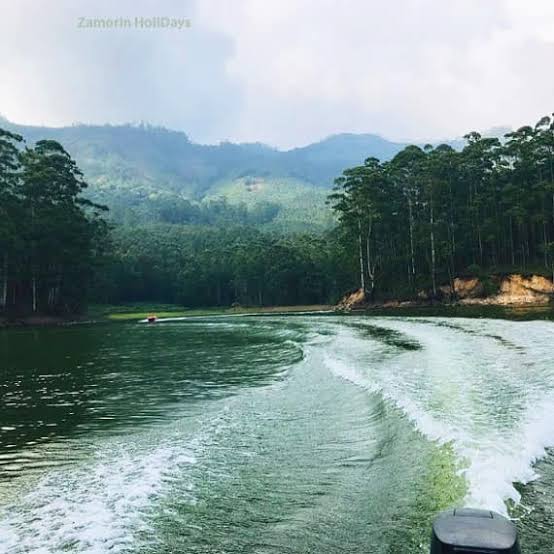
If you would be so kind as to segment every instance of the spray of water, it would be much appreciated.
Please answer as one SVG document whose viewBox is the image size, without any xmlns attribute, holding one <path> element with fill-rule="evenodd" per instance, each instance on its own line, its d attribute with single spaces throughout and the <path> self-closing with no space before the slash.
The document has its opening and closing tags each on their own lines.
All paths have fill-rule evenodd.
<svg viewBox="0 0 554 554">
<path fill-rule="evenodd" d="M 527 483 L 537 477 L 533 465 L 554 443 L 554 427 L 551 423 L 554 412 L 554 368 L 550 362 L 551 339 L 554 327 L 551 323 L 519 323 L 502 321 L 460 320 L 454 325 L 442 320 L 396 320 L 384 319 L 360 320 L 356 324 L 338 326 L 335 339 L 326 352 L 326 364 L 333 373 L 380 394 L 400 409 L 426 437 L 441 444 L 450 442 L 460 461 L 460 469 L 468 483 L 467 504 L 507 513 L 506 501 L 518 502 L 521 498 L 513 483 Z"/>
</svg>

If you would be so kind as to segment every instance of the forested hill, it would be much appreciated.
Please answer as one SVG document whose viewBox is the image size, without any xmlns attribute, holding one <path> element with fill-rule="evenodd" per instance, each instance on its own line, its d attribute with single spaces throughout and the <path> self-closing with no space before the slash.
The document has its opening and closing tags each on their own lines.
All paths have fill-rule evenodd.
<svg viewBox="0 0 554 554">
<path fill-rule="evenodd" d="M 29 145 L 43 139 L 53 139 L 63 144 L 82 170 L 90 186 L 86 194 L 93 200 L 110 206 L 110 218 L 121 223 L 211 223 L 212 216 L 198 216 L 197 211 L 206 208 L 206 203 L 224 200 L 233 208 L 252 210 L 252 214 L 242 217 L 249 222 L 282 231 L 320 230 L 331 225 L 331 215 L 324 201 L 334 179 L 347 167 L 360 164 L 368 156 L 376 156 L 384 160 L 390 159 L 405 146 L 374 135 L 339 134 L 300 148 L 281 151 L 262 144 L 237 144 L 226 142 L 215 145 L 205 145 L 192 142 L 185 133 L 147 125 L 76 125 L 58 128 L 19 125 L 2 120 L 0 126 L 24 136 Z M 227 213 L 227 205 L 218 209 Z M 230 218 L 234 220 L 238 217 L 234 212 Z"/>
<path fill-rule="evenodd" d="M 46 138 L 62 142 L 90 180 L 118 179 L 143 181 L 182 192 L 200 198 L 215 182 L 246 177 L 272 177 L 296 179 L 319 187 L 329 187 L 344 168 L 360 163 L 370 155 L 383 160 L 390 159 L 407 145 L 392 142 L 373 134 L 339 134 L 303 147 L 282 151 L 260 143 L 236 143 L 225 142 L 215 145 L 205 145 L 191 142 L 185 133 L 148 125 L 77 125 L 57 128 L 19 125 L 3 120 L 1 126 L 24 136 L 31 143 Z"/>
<path fill-rule="evenodd" d="M 211 149 L 232 168 L 245 161 L 244 148 L 275 164 L 282 153 L 302 159 L 301 149 L 283 153 L 258 145 L 223 145 L 209 147 L 191 144 L 182 134 L 146 127 L 85 128 L 92 137 L 110 135 L 111 142 L 91 139 L 81 151 L 85 177 L 64 146 L 52 139 L 40 140 L 30 131 L 25 149 L 22 136 L 0 129 L 0 312 L 7 314 L 33 312 L 70 313 L 82 310 L 88 300 L 105 303 L 138 301 L 176 303 L 191 306 L 310 304 L 335 301 L 341 294 L 356 287 L 375 299 L 420 298 L 422 293 L 431 299 L 456 298 L 456 277 L 479 277 L 487 293 L 495 293 L 497 283 L 491 275 L 518 273 L 550 277 L 554 272 L 554 119 L 547 115 L 534 124 L 492 139 L 471 131 L 460 150 L 448 145 L 408 146 L 384 162 L 360 150 L 349 152 L 343 141 L 360 142 L 359 136 L 334 137 L 311 148 L 314 159 L 325 159 L 328 146 L 338 158 L 359 155 L 363 162 L 341 171 L 332 189 L 290 176 L 271 180 L 271 176 L 257 176 L 253 169 L 229 181 L 206 186 L 203 200 L 185 197 L 184 188 L 152 176 L 147 184 L 146 169 L 166 164 L 166 176 L 200 169 L 184 153 Z M 318 205 L 335 221 L 326 231 L 297 233 L 288 219 L 284 234 L 274 225 L 285 211 L 282 204 L 267 202 L 248 206 L 247 199 L 274 192 L 276 201 L 286 199 L 297 223 L 308 223 L 303 231 L 314 231 Z M 100 161 L 115 172 L 130 168 L 141 181 L 127 181 L 124 173 L 109 178 L 107 171 L 93 182 L 89 168 Z M 111 199 L 111 212 L 126 224 L 106 225 L 103 206 L 86 197 L 92 187 L 92 195 Z M 62 137 L 69 151 L 84 147 L 71 133 L 75 128 L 52 131 L 70 135 Z M 122 153 L 134 151 L 136 168 L 126 157 Z M 235 202 L 216 200 L 223 193 Z M 210 169 L 215 173 L 224 163 Z"/>
</svg>

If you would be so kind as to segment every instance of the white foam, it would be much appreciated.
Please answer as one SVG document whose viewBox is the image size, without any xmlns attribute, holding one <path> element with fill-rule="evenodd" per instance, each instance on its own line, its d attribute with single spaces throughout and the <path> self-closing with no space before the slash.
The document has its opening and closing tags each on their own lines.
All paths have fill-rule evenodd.
<svg viewBox="0 0 554 554">
<path fill-rule="evenodd" d="M 334 374 L 382 395 L 401 410 L 426 437 L 441 444 L 450 443 L 460 461 L 468 486 L 466 504 L 507 513 L 506 500 L 518 502 L 521 497 L 514 486 L 515 482 L 526 483 L 538 477 L 532 465 L 545 454 L 547 448 L 554 446 L 554 427 L 551 423 L 554 412 L 554 373 L 544 354 L 545 342 L 536 337 L 538 332 L 552 333 L 551 323 L 534 328 L 534 340 L 543 346 L 538 359 L 532 358 L 537 351 L 531 347 L 526 353 L 512 349 L 490 336 L 463 334 L 456 330 L 435 328 L 422 322 L 401 322 L 388 320 L 376 322 L 380 326 L 400 332 L 419 342 L 422 348 L 416 351 L 404 351 L 369 338 L 347 327 L 338 327 L 336 339 L 326 350 L 325 363 Z M 485 328 L 496 335 L 509 331 L 510 339 L 523 341 L 521 330 L 514 329 L 515 322 L 490 322 Z M 552 343 L 546 341 L 552 355 Z"/>
<path fill-rule="evenodd" d="M 171 473 L 181 466 L 195 462 L 195 458 L 180 448 L 162 444 L 150 452 L 134 452 L 125 447 L 99 453 L 92 462 L 75 469 L 50 473 L 39 482 L 34 490 L 18 500 L 17 505 L 7 506 L 0 522 L 0 533 L 3 551 L 11 553 L 58 553 L 66 550 L 91 553 L 120 552 L 132 543 L 134 535 L 139 531 L 148 529 L 148 510 L 155 498 L 162 494 L 165 481 Z"/>
</svg>

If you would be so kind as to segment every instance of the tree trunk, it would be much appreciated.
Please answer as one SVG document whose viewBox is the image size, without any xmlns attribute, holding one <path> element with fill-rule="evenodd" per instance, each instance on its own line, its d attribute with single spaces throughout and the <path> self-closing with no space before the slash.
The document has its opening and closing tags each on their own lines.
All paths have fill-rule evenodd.
<svg viewBox="0 0 554 554">
<path fill-rule="evenodd" d="M 31 247 L 31 254 L 32 258 L 31 262 L 32 274 L 32 310 L 34 314 L 37 310 L 36 283 L 36 267 L 35 269 L 36 261 L 36 245 L 34 240 L 32 240 Z M 31 204 L 31 227 L 33 230 L 33 237 L 34 235 L 35 208 L 33 204 Z"/>
<path fill-rule="evenodd" d="M 511 215 L 510 218 L 510 244 L 511 258 L 511 262 L 512 266 L 515 266 L 515 256 L 514 247 L 513 226 L 513 221 Z"/>
<path fill-rule="evenodd" d="M 448 273 L 449 275 L 450 291 L 450 303 L 454 302 L 457 298 L 453 271 L 453 267 L 449 264 L 447 264 Z"/>
<path fill-rule="evenodd" d="M 552 148 L 548 148 L 548 159 L 550 170 L 550 186 L 554 187 L 554 157 L 552 152 Z M 554 193 L 552 193 L 552 223 L 554 223 Z"/>
<path fill-rule="evenodd" d="M 368 275 L 370 282 L 370 297 L 372 301 L 374 300 L 375 286 L 375 260 L 372 264 L 372 259 L 370 251 L 370 242 L 372 231 L 372 223 L 371 220 L 368 224 L 368 229 L 366 239 L 366 252 L 367 260 L 366 258 L 367 265 Z"/>
<path fill-rule="evenodd" d="M 5 310 L 7 305 L 8 287 L 8 254 L 9 253 L 5 252 L 3 258 L 3 280 L 2 291 L 1 304 L 3 309 Z"/>
<path fill-rule="evenodd" d="M 221 284 L 219 280 L 220 279 L 217 279 L 216 284 L 216 301 L 218 306 L 222 305 L 221 300 Z"/>
<path fill-rule="evenodd" d="M 409 226 L 410 244 L 411 268 L 411 275 L 412 285 L 415 289 L 415 277 L 416 273 L 415 260 L 414 235 L 414 220 L 412 202 L 411 198 L 408 195 Z"/>
<path fill-rule="evenodd" d="M 362 221 L 358 220 L 358 229 L 359 253 L 360 275 L 360 288 L 365 292 L 366 288 L 365 287 L 365 280 L 363 260 L 362 236 L 361 227 L 361 222 Z"/>
<path fill-rule="evenodd" d="M 430 231 L 431 253 L 431 266 L 432 286 L 433 296 L 435 299 L 437 295 L 436 276 L 436 255 L 435 246 L 434 223 L 434 217 L 433 200 L 431 194 L 430 211 Z"/>
<path fill-rule="evenodd" d="M 520 224 L 519 228 L 519 232 L 521 236 L 520 245 L 521 243 L 522 261 L 522 266 L 524 271 L 526 270 L 527 264 L 527 258 L 526 254 L 527 254 L 526 240 L 527 240 L 523 224 Z"/>
<path fill-rule="evenodd" d="M 546 217 L 543 221 L 543 241 L 544 259 L 544 263 L 546 268 L 550 267 L 549 266 L 548 261 L 548 245 L 547 234 Z"/>
<path fill-rule="evenodd" d="M 36 277 L 33 273 L 32 280 L 32 310 L 34 314 L 37 310 L 37 304 L 36 283 Z"/>
<path fill-rule="evenodd" d="M 483 265 L 483 241 L 481 238 L 481 225 L 477 224 L 477 241 L 479 245 L 479 265 Z"/>
<path fill-rule="evenodd" d="M 448 227 L 449 235 L 450 253 L 452 268 L 452 273 L 456 272 L 455 271 L 456 244 L 455 235 L 455 216 L 454 197 L 452 187 L 452 179 L 450 174 L 448 180 L 449 202 L 449 218 Z"/>
<path fill-rule="evenodd" d="M 476 183 L 474 186 L 474 198 L 476 202 L 476 212 L 474 221 L 476 221 L 477 233 L 478 244 L 479 256 L 479 265 L 483 265 L 483 249 L 481 229 L 480 221 L 481 219 L 481 215 L 479 207 L 479 191 Z"/>
</svg>

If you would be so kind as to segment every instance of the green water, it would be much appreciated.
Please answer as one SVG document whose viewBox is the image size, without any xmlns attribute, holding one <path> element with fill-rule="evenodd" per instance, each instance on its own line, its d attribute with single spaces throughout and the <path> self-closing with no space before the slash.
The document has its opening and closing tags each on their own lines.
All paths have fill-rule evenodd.
<svg viewBox="0 0 554 554">
<path fill-rule="evenodd" d="M 442 508 L 464 504 L 495 509 L 515 517 L 529 552 L 551 552 L 554 536 L 554 466 L 547 449 L 554 444 L 554 363 L 554 322 L 351 316 L 295 316 L 203 318 L 155 324 L 118 324 L 0 331 L 0 552 L 289 553 L 426 553 L 431 519 Z"/>
</svg>

